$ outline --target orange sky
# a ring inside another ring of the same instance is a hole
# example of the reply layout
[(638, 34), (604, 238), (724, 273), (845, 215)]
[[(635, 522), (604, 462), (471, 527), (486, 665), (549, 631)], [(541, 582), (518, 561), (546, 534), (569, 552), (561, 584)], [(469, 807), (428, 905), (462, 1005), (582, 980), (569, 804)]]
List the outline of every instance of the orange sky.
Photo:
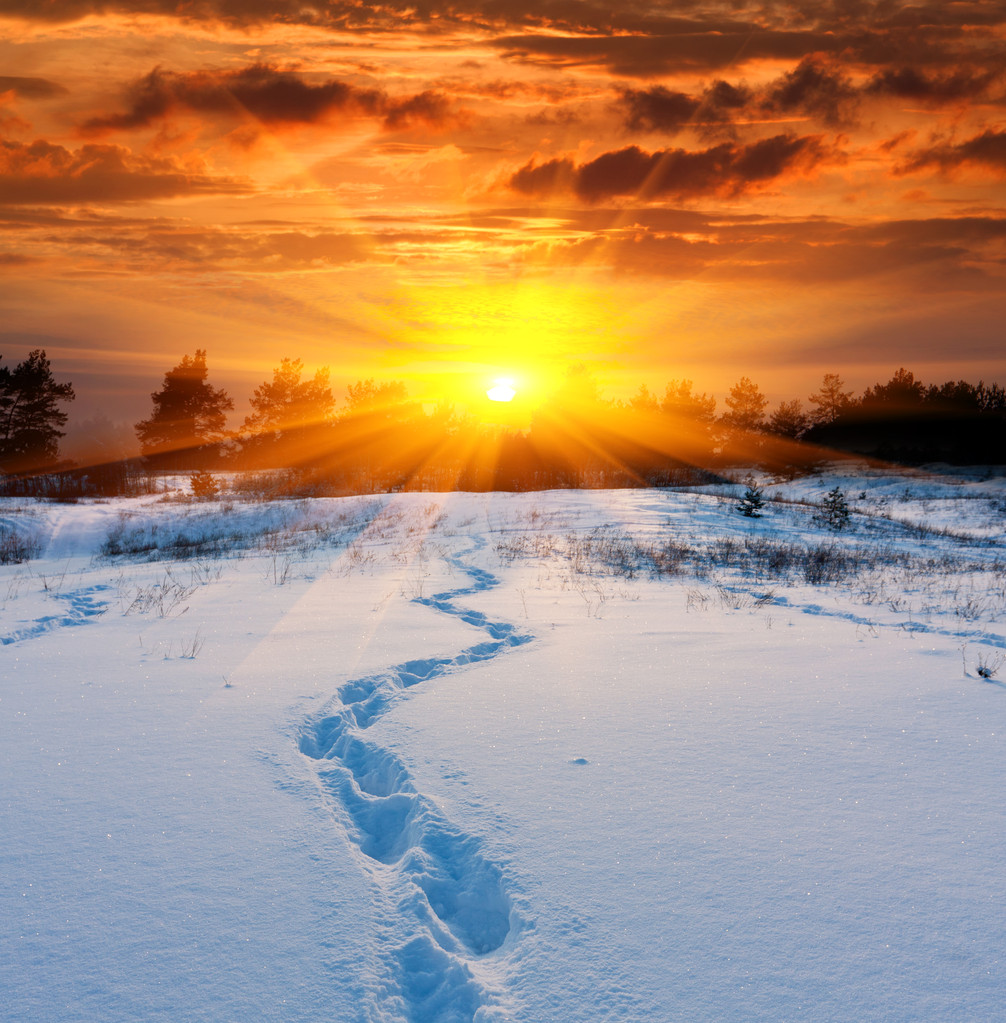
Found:
[(958, 377), (1005, 381), (1006, 6), (999, 2), (619, 2), (491, 0), (294, 3), (290, 0), (0, 0), (0, 272), (0, 352), (8, 363), (41, 346), (78, 392), (74, 418), (96, 412), (128, 423), (150, 412), (149, 394), (183, 354), (207, 348), (212, 382), (231, 391), (240, 421), (249, 394), (285, 356), (330, 367), (338, 395), (358, 378), (403, 379), (415, 397), (476, 395), (497, 376), (513, 377), (525, 395), (542, 394), (572, 362), (589, 361), (611, 397), (685, 376), (719, 395), (745, 373), (773, 398), (806, 397), (827, 371), (839, 371), (857, 391), (905, 365), (928, 382)]

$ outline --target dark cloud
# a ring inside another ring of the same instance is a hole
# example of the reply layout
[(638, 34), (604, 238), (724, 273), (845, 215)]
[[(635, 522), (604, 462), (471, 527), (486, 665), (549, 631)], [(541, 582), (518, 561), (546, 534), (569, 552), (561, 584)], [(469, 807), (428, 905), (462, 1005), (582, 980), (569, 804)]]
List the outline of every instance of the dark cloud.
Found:
[[(155, 14), (182, 20), (243, 26), (256, 26), (269, 23), (306, 24), (353, 30), (394, 31), (403, 29), (438, 34), (455, 26), (476, 27), (488, 31), (522, 27), (570, 32), (692, 32), (699, 23), (692, 17), (678, 17), (675, 0), (652, 3), (626, 1), (616, 7), (608, 3), (585, 0), (468, 0), (384, 0), (380, 3), (362, 3), (357, 0), (326, 0), (308, 5), (297, 0), (145, 0), (0, 0), (0, 14), (51, 22), (68, 22), (94, 14), (113, 12)], [(729, 7), (714, 1), (693, 5), (708, 31), (747, 31), (758, 27), (757, 23), (739, 19)]]
[(854, 229), (857, 237), (873, 240), (881, 239), (916, 245), (974, 244), (991, 243), (1006, 241), (1006, 217), (963, 217), (896, 220)]
[(761, 103), (763, 110), (784, 113), (807, 113), (830, 125), (840, 125), (849, 123), (858, 100), (857, 91), (848, 76), (836, 68), (822, 63), (814, 58), (806, 58), (791, 72), (785, 74), (767, 89)]
[(966, 167), (977, 167), (990, 169), (1000, 174), (1006, 174), (1006, 131), (988, 130), (960, 144), (942, 143), (917, 152), (906, 162), (897, 169), (899, 173), (906, 174), (932, 168), (948, 173)]
[(677, 16), (681, 5), (673, 0), (644, 3), (627, 0), (615, 7), (609, 3), (586, 0), (471, 0), (384, 0), (380, 3), (361, 3), (357, 0), (327, 0), (309, 5), (296, 0), (177, 0), (0, 0), (0, 13), (39, 21), (64, 22), (103, 12), (158, 14), (188, 20), (244, 25), (270, 22), (327, 25), (350, 28), (401, 27), (437, 29), (436, 23), (493, 26), (536, 26), (568, 31), (601, 30), (634, 31), (694, 31), (698, 14), (712, 31), (739, 31), (758, 25), (738, 18), (731, 8), (741, 8), (745, 4), (690, 3), (692, 17)]
[(579, 61), (586, 59), (632, 75), (692, 66), (720, 68), (734, 62), (769, 57), (798, 60), (813, 53), (840, 52), (863, 59), (871, 47), (886, 48), (887, 60), (904, 58), (908, 43), (944, 45), (956, 41), (967, 46), (978, 32), (988, 41), (1006, 21), (1006, 10), (1000, 0), (956, 0), (952, 3), (912, 3), (901, 0), (805, 0), (779, 3), (751, 0), (624, 0), (617, 4), (596, 0), (388, 0), (367, 4), (356, 0), (321, 0), (315, 4), (291, 0), (0, 0), (0, 14), (46, 22), (67, 22), (102, 13), (155, 14), (186, 21), (252, 27), (268, 24), (306, 24), (353, 31), (411, 31), (435, 36), (459, 28), (479, 30), (484, 36), (505, 33), (500, 45), (509, 52), (529, 57)]
[(0, 93), (11, 91), (20, 97), (33, 100), (53, 98), (67, 94), (68, 90), (62, 86), (46, 79), (34, 77), (0, 76)]
[(123, 113), (92, 117), (83, 126), (83, 131), (92, 133), (143, 128), (181, 108), (214, 117), (233, 118), (249, 117), (271, 126), (318, 123), (339, 114), (382, 117), (390, 130), (416, 124), (436, 124), (444, 122), (449, 117), (450, 103), (442, 94), (427, 91), (411, 97), (391, 98), (381, 90), (361, 88), (337, 79), (313, 84), (296, 73), (265, 64), (256, 64), (233, 71), (202, 71), (183, 74), (156, 68), (129, 89), (130, 109)]
[(405, 128), (418, 124), (433, 126), (447, 123), (451, 116), (451, 104), (449, 99), (441, 93), (433, 91), (425, 91), (406, 99), (385, 100), (384, 109), (384, 124), (387, 129), (394, 130)]
[[(742, 83), (735, 85), (720, 79), (697, 96), (671, 91), (660, 85), (643, 90), (624, 89), (620, 99), (626, 109), (625, 124), (629, 130), (673, 132), (691, 124), (702, 134), (709, 135), (711, 129), (750, 119), (805, 116), (832, 127), (846, 126), (854, 121), (863, 93), (840, 68), (817, 57), (805, 58), (791, 71), (756, 89)], [(879, 92), (879, 76), (870, 83), (868, 91)]]
[(963, 25), (992, 27), (1006, 22), (1006, 10), (999, 0), (956, 0), (952, 3), (939, 2), (923, 3), (902, 3), (878, 5), (875, 27), (882, 28), (946, 26), (955, 27)]
[(870, 95), (890, 96), (927, 104), (936, 105), (984, 98), (996, 82), (1001, 81), (1006, 73), (1002, 69), (980, 70), (961, 68), (946, 73), (930, 75), (916, 67), (904, 66), (879, 71), (866, 86), (864, 92)]
[(592, 224), (573, 213), (569, 220), (584, 232), (578, 237), (563, 237), (530, 245), (525, 252), (529, 262), (551, 265), (604, 265), (617, 272), (689, 280), (701, 274), (704, 280), (756, 283), (768, 280), (812, 285), (873, 280), (883, 276), (890, 286), (900, 285), (910, 292), (922, 285), (926, 291), (969, 291), (985, 293), (1003, 288), (1002, 249), (1006, 236), (1006, 218), (981, 218), (917, 220), (860, 226), (829, 219), (800, 221), (741, 218), (738, 222), (697, 212), (680, 222), (681, 211), (633, 211), (631, 227), (619, 226), (609, 210), (604, 221)]
[(992, 97), (993, 86), (1006, 77), (1006, 68), (986, 69), (964, 68), (928, 73), (913, 66), (881, 71), (859, 86), (838, 65), (815, 56), (804, 59), (791, 71), (756, 89), (719, 80), (698, 95), (670, 90), (660, 85), (647, 89), (623, 89), (619, 100), (625, 109), (624, 125), (631, 131), (674, 132), (691, 125), (703, 136), (713, 136), (735, 123), (755, 119), (804, 116), (831, 127), (843, 127), (855, 124), (862, 100), (894, 97), (933, 107), (983, 99), (1003, 102), (1003, 96)]
[(736, 195), (795, 171), (809, 169), (837, 156), (818, 136), (796, 136), (786, 133), (745, 145), (725, 143), (702, 150), (672, 149), (647, 153), (634, 146), (603, 154), (594, 160), (577, 166), (569, 159), (554, 159), (541, 164), (528, 163), (508, 180), (509, 187), (524, 194), (536, 195), (569, 190), (587, 202), (598, 202), (610, 197), (632, 195), (643, 199), (671, 197), (684, 198), (707, 195)]
[(715, 71), (740, 63), (762, 59), (781, 59), (798, 60), (811, 53), (836, 51), (842, 47), (842, 41), (827, 32), (813, 33), (778, 31), (754, 31), (734, 34), (703, 31), (700, 26), (695, 26), (699, 31), (692, 35), (563, 36), (530, 34), (505, 36), (491, 41), (508, 58), (536, 64), (546, 63), (569, 67), (582, 66), (603, 66), (617, 74), (629, 77), (648, 77), (685, 71)]
[(626, 124), (628, 128), (634, 131), (676, 131), (687, 125), (693, 118), (701, 106), (701, 100), (682, 92), (669, 90), (661, 85), (647, 90), (625, 90), (622, 94), (622, 101), (628, 109)]
[(577, 169), (572, 160), (565, 158), (550, 160), (540, 164), (530, 163), (519, 169), (508, 181), (508, 186), (515, 191), (525, 195), (542, 195), (562, 191), (575, 191), (577, 182)]
[(247, 192), (250, 187), (234, 179), (213, 177), (193, 172), (168, 159), (140, 157), (121, 147), (105, 145), (86, 145), (73, 152), (62, 146), (39, 140), (29, 144), (0, 140), (0, 202), (7, 204), (55, 204), (98, 202), (127, 202), (196, 194)]

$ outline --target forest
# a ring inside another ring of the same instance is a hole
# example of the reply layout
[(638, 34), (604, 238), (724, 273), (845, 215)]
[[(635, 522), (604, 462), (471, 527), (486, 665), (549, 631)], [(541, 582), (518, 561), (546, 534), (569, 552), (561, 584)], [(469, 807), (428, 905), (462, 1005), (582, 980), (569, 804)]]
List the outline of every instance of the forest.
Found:
[(4, 493), (124, 493), (139, 486), (139, 479), (165, 472), (193, 472), (193, 489), (207, 497), (216, 492), (215, 472), (266, 473), (249, 485), (297, 495), (466, 490), (470, 491), (667, 486), (702, 482), (734, 466), (758, 467), (783, 474), (804, 472), (825, 461), (849, 456), (893, 463), (1003, 464), (1006, 460), (1006, 390), (1000, 384), (959, 380), (926, 384), (904, 368), (859, 394), (847, 389), (839, 373), (825, 373), (818, 389), (806, 399), (783, 400), (774, 410), (758, 386), (746, 375), (730, 388), (721, 411), (714, 396), (696, 390), (691, 379), (670, 380), (661, 395), (642, 384), (629, 400), (606, 400), (589, 366), (575, 365), (524, 429), (485, 423), (446, 401), (431, 407), (411, 398), (404, 382), (367, 379), (349, 385), (341, 407), (333, 392), (327, 366), (307, 375), (300, 359), (285, 358), (250, 396), (250, 412), (237, 430), (227, 426), (235, 402), (225, 390), (211, 384), (206, 350), (198, 349), (165, 373), (161, 387), (151, 394), (151, 414), (134, 425), (142, 456), (131, 459), (96, 457), (81, 465), (60, 458), (59, 443), (69, 416), (62, 406), (75, 398), (71, 383), (57, 383), (44, 350), (36, 350), (15, 367), (0, 366), (0, 463)]

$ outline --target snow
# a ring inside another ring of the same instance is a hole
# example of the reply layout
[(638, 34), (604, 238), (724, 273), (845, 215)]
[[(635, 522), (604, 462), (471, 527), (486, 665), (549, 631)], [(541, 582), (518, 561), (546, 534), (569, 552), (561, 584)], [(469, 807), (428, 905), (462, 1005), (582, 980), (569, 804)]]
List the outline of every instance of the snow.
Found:
[[(358, 1021), (368, 1023), (656, 1021), (998, 1021), (1003, 1000), (1006, 685), (977, 673), (1006, 649), (1006, 551), (1002, 544), (1006, 481), (998, 475), (841, 471), (795, 481), (760, 480), (769, 501), (760, 520), (737, 514), (738, 483), (680, 491), (419, 494), (269, 503), (140, 499), (60, 505), (1, 502), (0, 525), (38, 538), (41, 554), (25, 564), (0, 566), (0, 871), (0, 1019), (14, 1021)], [(835, 484), (850, 498), (852, 529), (835, 534), (815, 519), (816, 505)], [(821, 549), (855, 560), (826, 582), (809, 582), (808, 558)], [(656, 572), (652, 554), (670, 543), (680, 559)]]

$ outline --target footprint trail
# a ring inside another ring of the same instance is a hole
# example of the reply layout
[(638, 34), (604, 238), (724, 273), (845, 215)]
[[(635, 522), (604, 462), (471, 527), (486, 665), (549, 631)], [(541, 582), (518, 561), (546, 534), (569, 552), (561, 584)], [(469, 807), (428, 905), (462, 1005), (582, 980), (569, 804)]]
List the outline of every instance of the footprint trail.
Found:
[(52, 598), (63, 603), (65, 607), (61, 612), (42, 616), (22, 625), (18, 628), (0, 636), (0, 645), (8, 645), (40, 636), (56, 628), (78, 626), (104, 614), (108, 608), (110, 602), (102, 596), (110, 587), (103, 585), (95, 585), (70, 592), (54, 594)]
[[(476, 595), (499, 585), (496, 577), (459, 556), (448, 556), (448, 561), (471, 584), (413, 601), (484, 631), (487, 638), (451, 656), (409, 660), (376, 673), (350, 680), (338, 689), (330, 712), (307, 720), (300, 737), (300, 751), (313, 761), (325, 800), (358, 848), (362, 864), (394, 906), (395, 938), (381, 945), (387, 948), (387, 970), (394, 993), (389, 996), (409, 1023), (469, 1023), (492, 1003), (491, 995), (473, 973), (472, 966), (501, 948), (511, 932), (513, 909), (501, 868), (483, 854), (479, 840), (448, 821), (431, 799), (419, 791), (403, 761), (368, 738), (368, 730), (416, 685), (493, 659), (535, 638), (510, 623), (490, 620), (485, 614), (456, 603), (462, 598)], [(485, 546), (477, 538), (469, 556)]]

